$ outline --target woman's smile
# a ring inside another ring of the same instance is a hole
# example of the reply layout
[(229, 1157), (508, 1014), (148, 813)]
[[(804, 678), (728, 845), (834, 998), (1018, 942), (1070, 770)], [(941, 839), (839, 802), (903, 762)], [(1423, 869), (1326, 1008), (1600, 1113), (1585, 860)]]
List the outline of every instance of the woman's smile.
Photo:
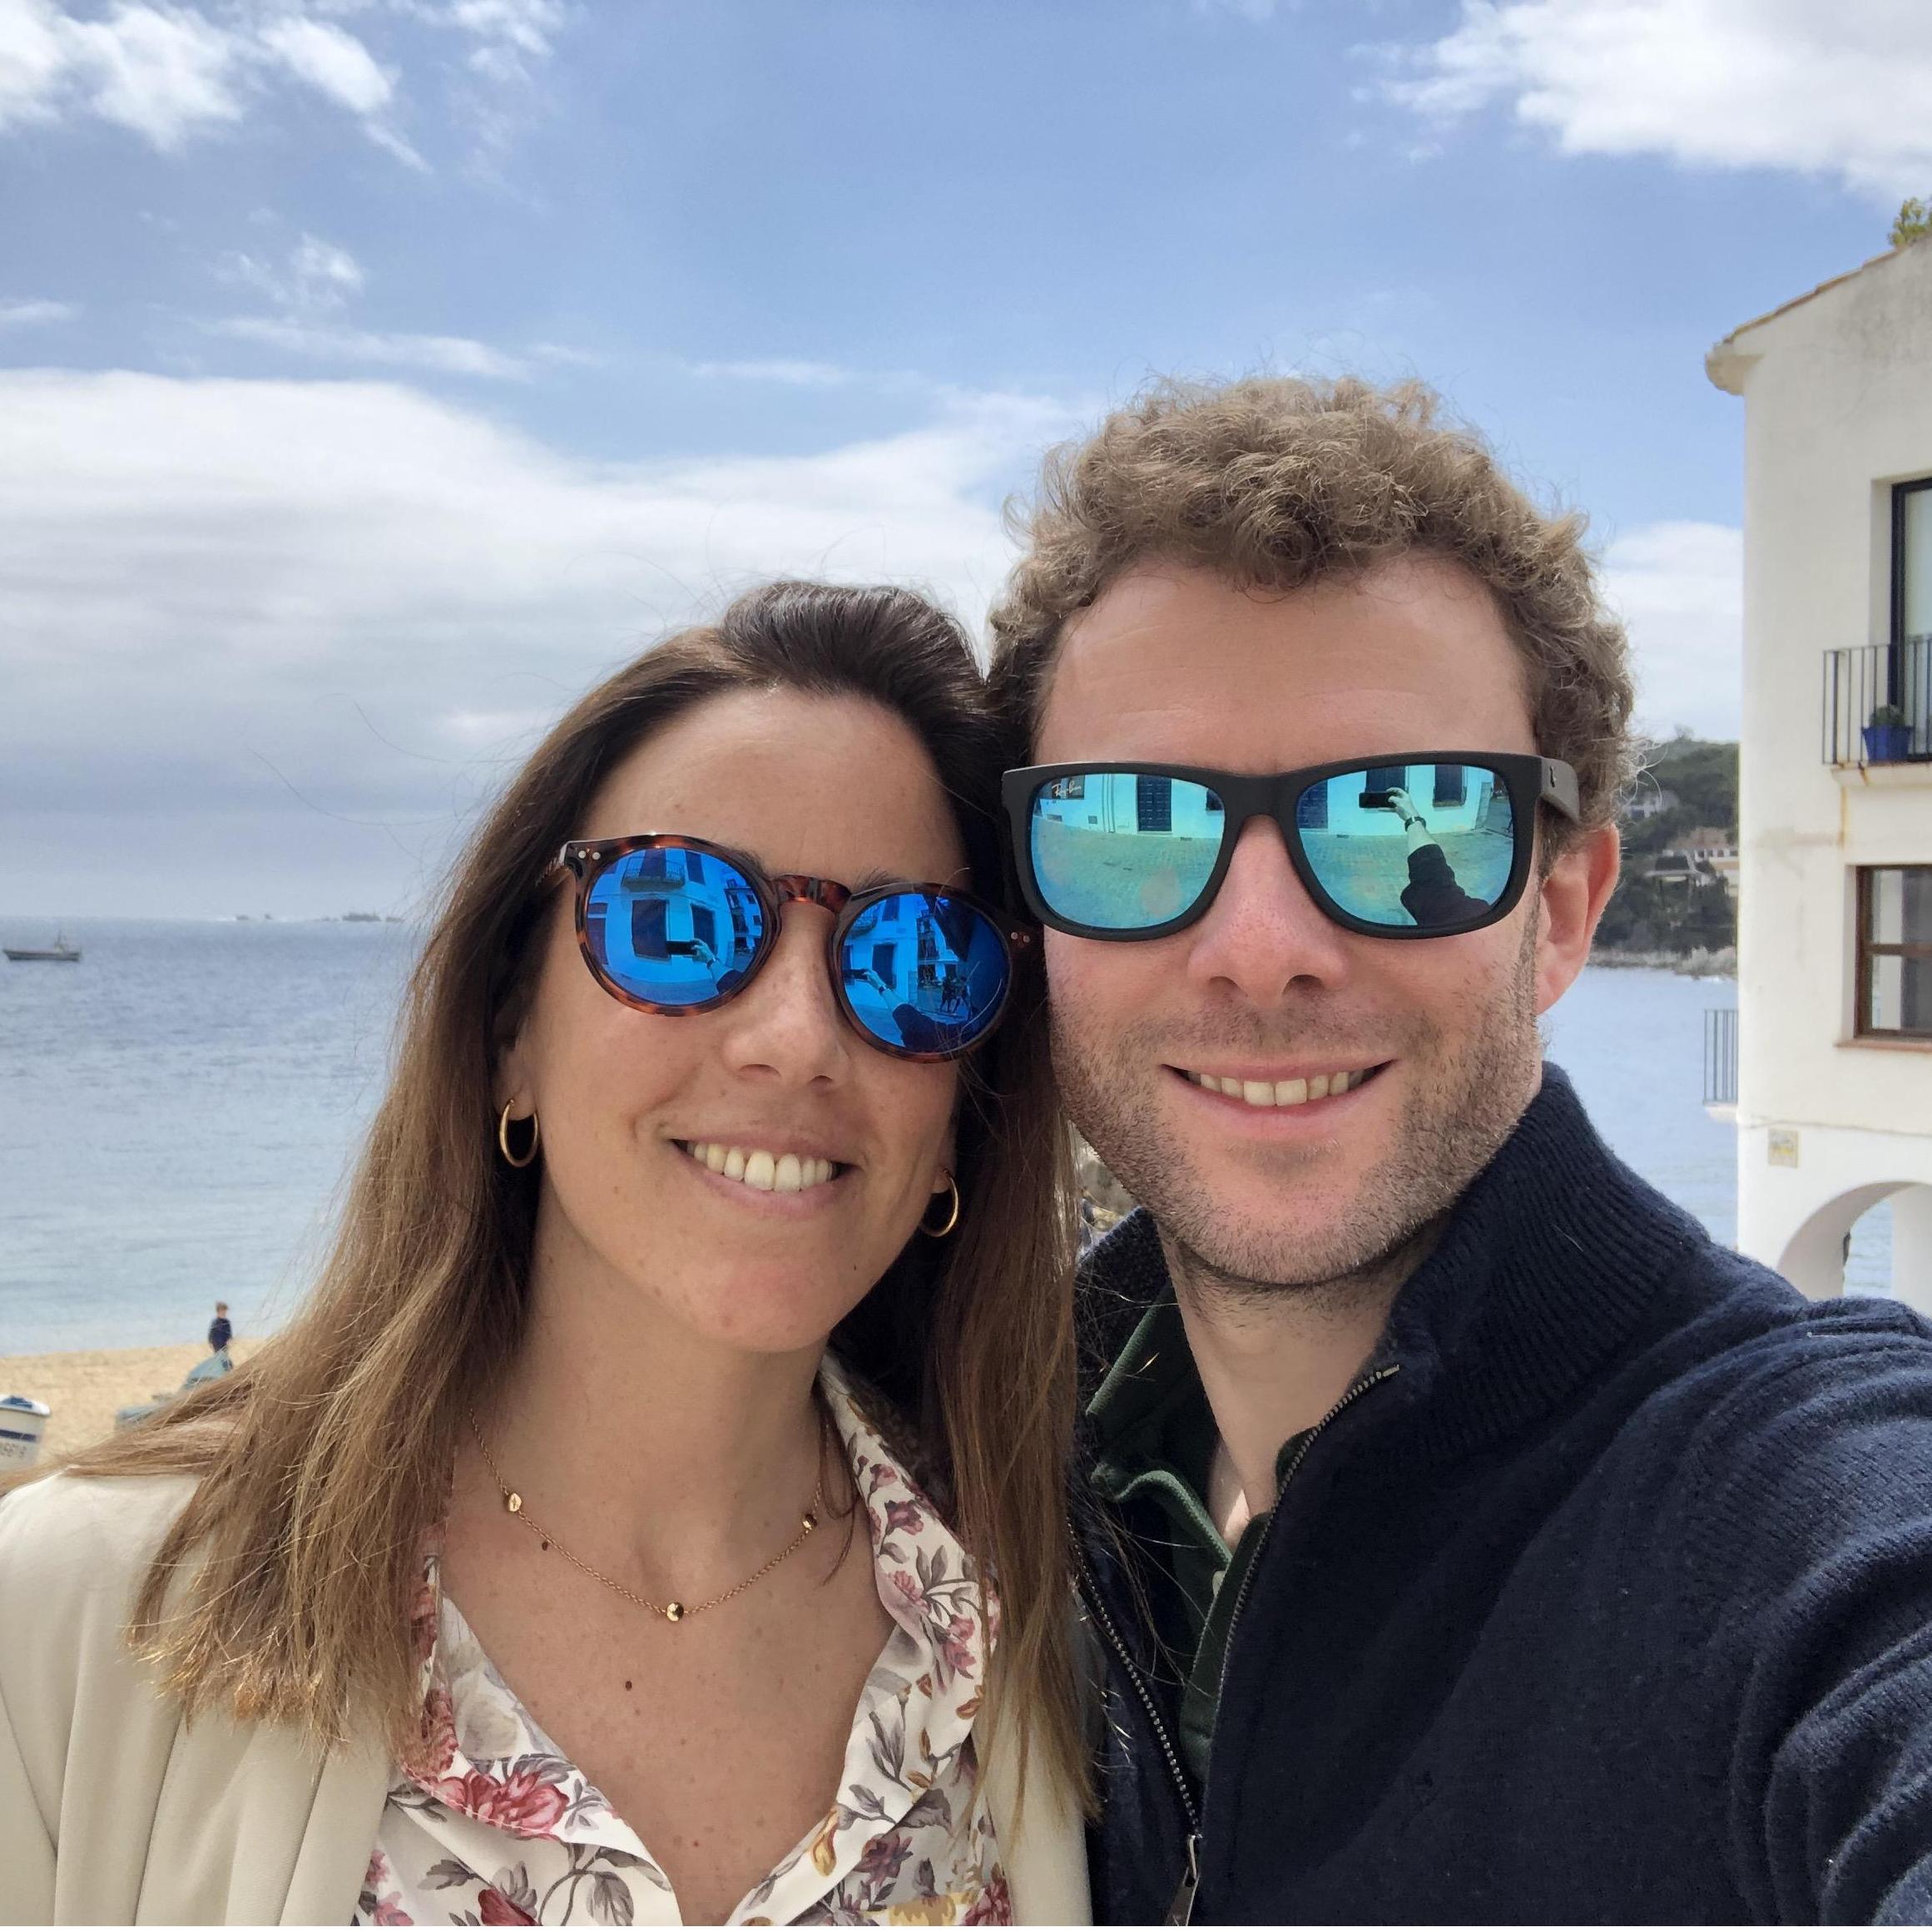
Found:
[(855, 1171), (853, 1165), (809, 1152), (800, 1152), (783, 1147), (780, 1137), (741, 1136), (727, 1138), (673, 1142), (706, 1181), (718, 1183), (739, 1205), (815, 1208), (830, 1203), (840, 1179)]

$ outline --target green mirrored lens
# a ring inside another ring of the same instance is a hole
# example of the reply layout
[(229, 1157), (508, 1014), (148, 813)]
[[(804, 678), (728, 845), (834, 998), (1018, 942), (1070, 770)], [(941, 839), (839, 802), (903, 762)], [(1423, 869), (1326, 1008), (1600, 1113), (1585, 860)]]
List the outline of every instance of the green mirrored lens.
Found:
[(1189, 911), (1206, 889), (1221, 847), (1225, 816), (1219, 796), (1200, 783), (1127, 770), (1089, 772), (1046, 781), (1035, 794), (1028, 823), (1030, 856), (1039, 893), (1052, 912), (1070, 923), (1105, 930), (1125, 931), (1163, 924)]

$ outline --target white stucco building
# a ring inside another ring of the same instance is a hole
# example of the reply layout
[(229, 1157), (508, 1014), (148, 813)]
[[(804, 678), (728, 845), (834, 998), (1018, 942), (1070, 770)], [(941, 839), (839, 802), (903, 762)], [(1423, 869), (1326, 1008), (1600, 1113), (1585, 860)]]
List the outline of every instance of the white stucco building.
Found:
[(1707, 358), (1711, 380), (1745, 401), (1745, 632), (1740, 830), (1739, 1245), (1816, 1296), (1841, 1291), (1844, 1240), (1854, 1221), (1881, 1198), (1893, 1202), (1893, 1292), (1932, 1314), (1932, 241), (1893, 251), (1732, 332)]

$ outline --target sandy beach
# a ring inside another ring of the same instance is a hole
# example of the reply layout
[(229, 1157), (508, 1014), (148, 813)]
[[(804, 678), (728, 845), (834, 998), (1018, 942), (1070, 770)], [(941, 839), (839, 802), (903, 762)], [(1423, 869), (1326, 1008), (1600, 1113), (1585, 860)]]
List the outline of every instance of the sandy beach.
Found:
[[(80, 1350), (44, 1355), (0, 1356), (0, 1395), (22, 1395), (47, 1404), (52, 1412), (41, 1454), (43, 1462), (72, 1453), (110, 1432), (117, 1408), (150, 1399), (156, 1392), (176, 1390), (188, 1370), (208, 1354), (206, 1345), (191, 1343), (163, 1347)], [(259, 1345), (255, 1340), (238, 1339), (231, 1345), (231, 1354), (239, 1363)]]

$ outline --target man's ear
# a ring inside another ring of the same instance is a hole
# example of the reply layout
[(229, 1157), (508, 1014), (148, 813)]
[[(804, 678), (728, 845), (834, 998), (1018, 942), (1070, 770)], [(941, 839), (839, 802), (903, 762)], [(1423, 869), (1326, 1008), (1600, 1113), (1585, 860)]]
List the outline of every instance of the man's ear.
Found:
[(1536, 1012), (1542, 1016), (1563, 995), (1587, 963), (1597, 925), (1619, 879), (1621, 839), (1615, 825), (1605, 825), (1577, 834), (1550, 865), (1536, 893)]

